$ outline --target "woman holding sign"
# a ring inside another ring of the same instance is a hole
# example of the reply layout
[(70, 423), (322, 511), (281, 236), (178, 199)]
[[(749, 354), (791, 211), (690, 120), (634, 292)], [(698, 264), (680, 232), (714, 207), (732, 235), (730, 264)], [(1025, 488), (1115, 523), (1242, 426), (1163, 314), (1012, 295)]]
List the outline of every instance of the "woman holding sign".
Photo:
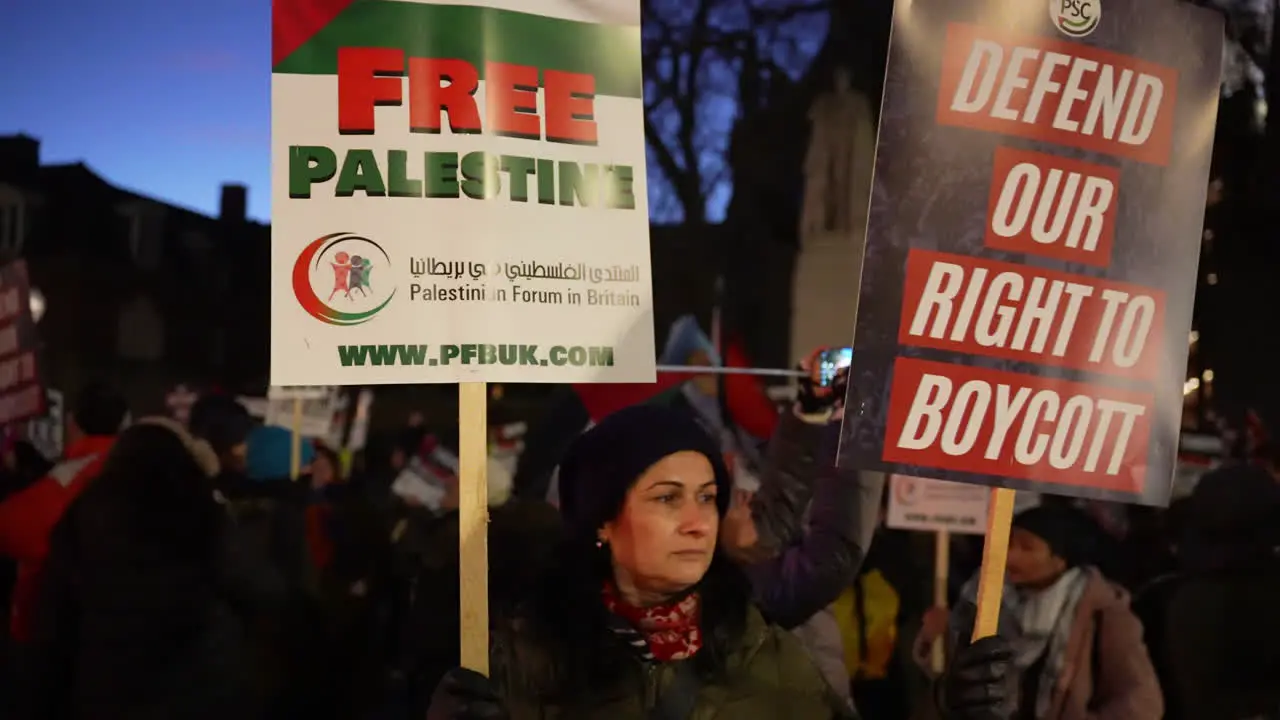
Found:
[[(688, 415), (656, 406), (636, 406), (613, 414), (578, 439), (561, 465), (561, 507), (566, 538), (559, 564), (517, 616), (496, 622), (490, 679), (465, 669), (452, 670), (438, 685), (428, 717), (433, 720), (569, 718), (621, 720), (706, 718), (824, 720), (851, 717), (851, 710), (834, 695), (793, 635), (767, 623), (751, 603), (751, 587), (739, 569), (717, 548), (718, 532), (729, 503), (731, 480), (716, 443)], [(991, 638), (959, 651), (947, 687), (952, 720), (1009, 720), (1002, 710), (1007, 645)]]
[[(1010, 639), (1015, 653), (1013, 664), (1017, 678), (1017, 720), (1160, 720), (1164, 711), (1162, 692), (1144, 642), (1142, 625), (1130, 608), (1128, 594), (1085, 563), (1089, 553), (1085, 546), (1090, 520), (1075, 508), (1045, 505), (1023, 511), (1014, 518), (1009, 543), (1006, 582), (1000, 617), (1000, 633)], [(967, 582), (950, 624), (963, 637), (971, 631), (977, 579)], [(929, 645), (940, 629), (940, 623), (926, 619), (926, 628), (917, 639), (916, 659), (925, 665)]]

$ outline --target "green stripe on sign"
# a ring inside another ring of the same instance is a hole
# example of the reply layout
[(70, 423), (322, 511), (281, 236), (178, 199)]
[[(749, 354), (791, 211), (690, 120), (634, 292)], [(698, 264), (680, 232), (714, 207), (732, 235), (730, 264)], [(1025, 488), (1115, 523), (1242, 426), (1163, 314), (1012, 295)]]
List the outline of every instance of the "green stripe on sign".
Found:
[(477, 66), (483, 78), (485, 60), (594, 75), (598, 95), (641, 98), (643, 85), (640, 60), (640, 28), (579, 22), (491, 8), (455, 5), (437, 5), (381, 0), (358, 0), (337, 16), (335, 20), (272, 69), (275, 74), (336, 74), (337, 50), (341, 47), (376, 47), (404, 49), (408, 56), (463, 59)]

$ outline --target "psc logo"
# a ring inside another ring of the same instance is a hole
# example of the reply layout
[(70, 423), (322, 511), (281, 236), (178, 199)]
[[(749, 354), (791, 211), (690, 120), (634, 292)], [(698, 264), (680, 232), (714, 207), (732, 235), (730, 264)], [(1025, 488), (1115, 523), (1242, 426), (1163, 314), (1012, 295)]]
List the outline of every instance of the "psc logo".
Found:
[[(302, 308), (313, 317), (328, 324), (342, 326), (358, 325), (368, 321), (389, 304), (395, 293), (395, 287), (388, 282), (390, 258), (380, 245), (369, 238), (343, 232), (323, 236), (307, 244), (295, 262), (292, 274), (292, 285), (295, 296)], [(377, 273), (382, 279), (372, 278)]]
[(1077, 38), (1086, 36), (1093, 32), (1099, 24), (1101, 13), (1101, 0), (1050, 0), (1049, 5), (1050, 18), (1059, 31), (1070, 37)]

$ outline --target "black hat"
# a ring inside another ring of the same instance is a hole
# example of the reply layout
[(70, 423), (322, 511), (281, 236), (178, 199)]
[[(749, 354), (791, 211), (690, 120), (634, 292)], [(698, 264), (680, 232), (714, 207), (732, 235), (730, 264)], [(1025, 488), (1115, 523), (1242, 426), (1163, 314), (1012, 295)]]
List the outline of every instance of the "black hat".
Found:
[(717, 444), (689, 413), (658, 405), (636, 405), (613, 413), (578, 438), (570, 448), (560, 466), (559, 475), (560, 508), (567, 529), (573, 538), (593, 540), (598, 529), (621, 512), (628, 490), (645, 471), (667, 456), (684, 451), (698, 452), (708, 458), (714, 471), (717, 490), (717, 508), (722, 517), (727, 510), (732, 488), (732, 480)]
[(231, 448), (246, 442), (249, 434), (255, 424), (253, 419), (246, 408), (232, 397), (216, 394), (201, 396), (191, 407), (188, 422), (189, 429), (192, 435), (208, 442), (219, 455), (228, 452)]
[(1088, 561), (1094, 535), (1098, 530), (1090, 518), (1074, 507), (1049, 504), (1027, 509), (1014, 517), (1011, 527), (1020, 528), (1037, 536), (1047, 544), (1054, 555), (1064, 559), (1070, 568)]

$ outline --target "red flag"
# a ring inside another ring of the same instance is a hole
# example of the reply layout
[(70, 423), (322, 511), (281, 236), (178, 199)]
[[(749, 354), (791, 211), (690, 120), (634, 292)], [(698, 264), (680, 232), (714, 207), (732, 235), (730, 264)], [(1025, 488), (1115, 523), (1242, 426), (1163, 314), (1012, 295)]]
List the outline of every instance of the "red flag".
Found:
[[(771, 437), (778, 423), (778, 410), (776, 404), (767, 395), (766, 388), (760, 377), (742, 374), (728, 374), (725, 379), (726, 406), (733, 423), (755, 438), (764, 439)], [(752, 366), (741, 341), (735, 338), (725, 350), (725, 366), (733, 368), (747, 368)]]
[(352, 5), (355, 0), (275, 0), (272, 4), (273, 22), (272, 61), (273, 66), (283, 61), (328, 25), (343, 11)]
[(661, 395), (678, 387), (694, 376), (692, 374), (680, 373), (658, 373), (657, 383), (629, 383), (575, 384), (574, 389), (580, 401), (593, 422), (598, 422), (606, 416), (623, 408), (648, 402)]

